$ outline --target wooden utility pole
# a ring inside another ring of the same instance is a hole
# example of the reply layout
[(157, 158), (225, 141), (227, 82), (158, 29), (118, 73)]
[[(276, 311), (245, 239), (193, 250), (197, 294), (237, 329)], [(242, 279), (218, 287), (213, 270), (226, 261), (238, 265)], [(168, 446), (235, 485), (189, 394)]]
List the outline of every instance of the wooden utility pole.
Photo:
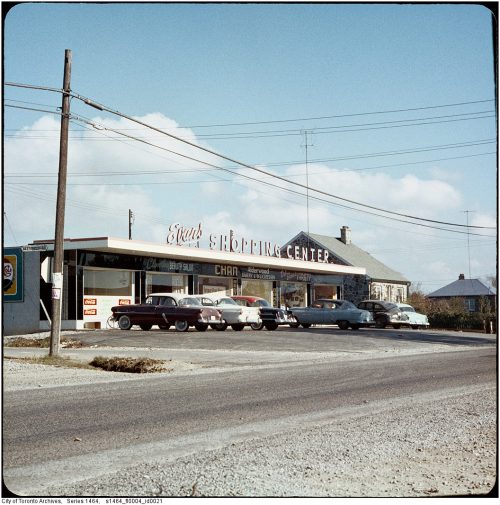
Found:
[(65, 53), (64, 75), (63, 86), (59, 160), (58, 187), (56, 213), (54, 253), (54, 259), (52, 281), (52, 319), (49, 356), (55, 356), (59, 355), (60, 339), (61, 314), (63, 291), (64, 232), (65, 207), (66, 195), (67, 161), (68, 153), (68, 133), (70, 109), (70, 86), (72, 51), (67, 49)]

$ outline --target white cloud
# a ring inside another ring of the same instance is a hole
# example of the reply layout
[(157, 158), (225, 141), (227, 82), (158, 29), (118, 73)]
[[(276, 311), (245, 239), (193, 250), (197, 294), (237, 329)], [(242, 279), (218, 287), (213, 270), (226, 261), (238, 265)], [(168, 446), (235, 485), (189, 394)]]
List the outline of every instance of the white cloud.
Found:
[[(450, 261), (446, 248), (446, 243), (455, 244), (466, 236), (447, 235), (431, 229), (379, 218), (363, 212), (358, 205), (310, 191), (308, 221), (306, 190), (243, 168), (236, 169), (237, 176), (213, 169), (193, 160), (201, 160), (216, 166), (227, 166), (226, 162), (191, 146), (121, 119), (96, 118), (107, 130), (86, 129), (73, 131), (69, 149), (66, 236), (128, 236), (128, 208), (134, 212), (133, 238), (164, 243), (169, 224), (179, 222), (186, 226), (196, 226), (201, 220), (206, 242), (209, 233), (227, 233), (232, 230), (241, 237), (284, 243), (302, 230), (338, 237), (340, 226), (347, 225), (352, 228), (354, 243), (375, 255), (378, 259), (412, 279), (454, 278), (463, 266), (463, 255), (455, 254)], [(43, 117), (5, 142), (5, 209), (17, 243), (24, 244), (35, 239), (52, 238), (54, 231), (55, 202), (59, 149), (59, 122), (51, 117)], [(462, 210), (464, 197), (452, 183), (442, 177), (426, 178), (411, 174), (396, 176), (381, 172), (354, 172), (311, 163), (308, 167), (310, 187), (350, 200), (400, 213), (453, 222)], [(158, 113), (152, 113), (138, 119), (197, 144), (193, 131), (179, 128), (176, 122)], [(261, 165), (261, 169), (306, 184), (305, 165), (294, 165), (281, 172)], [(478, 226), (496, 226), (495, 216), (477, 212), (470, 215), (471, 223)], [(489, 253), (478, 256), (476, 268), (484, 274), (494, 269), (494, 257)], [(162, 147), (156, 148), (121, 137), (110, 130), (119, 130)], [(300, 193), (288, 193), (266, 185), (263, 181)], [(24, 138), (50, 134), (50, 139)], [(260, 181), (247, 180), (240, 175), (247, 175)], [(314, 197), (332, 202), (338, 205), (317, 201)], [(436, 240), (440, 240), (441, 248), (435, 248)], [(30, 178), (11, 177), (32, 174)], [(381, 213), (374, 209), (363, 209), (369, 212)], [(111, 171), (122, 175), (110, 176)]]

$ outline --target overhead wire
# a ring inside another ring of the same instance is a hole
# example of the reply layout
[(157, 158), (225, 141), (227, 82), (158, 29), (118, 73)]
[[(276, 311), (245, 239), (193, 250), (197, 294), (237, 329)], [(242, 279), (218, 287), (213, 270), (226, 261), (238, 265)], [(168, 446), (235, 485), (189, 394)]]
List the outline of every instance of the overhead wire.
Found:
[[(369, 205), (326, 192), (316, 188), (311, 188), (303, 184), (289, 180), (281, 176), (266, 171), (239, 161), (187, 140), (143, 122), (137, 119), (98, 103), (95, 103), (88, 98), (72, 93), (72, 96), (91, 106), (129, 120), (158, 132), (217, 157), (244, 167), (257, 172), (282, 181), (326, 196), (357, 205), (393, 215), (404, 217), (410, 219), (438, 224), (468, 228), (482, 228), (493, 229), (489, 227), (462, 225), (464, 224), (453, 223), (437, 220), (433, 220), (387, 210), (376, 206)], [(222, 170), (234, 173), (230, 169), (219, 167)], [(193, 158), (177, 153), (176, 154), (192, 159)], [(208, 163), (201, 161), (210, 166), (216, 166)], [(120, 134), (125, 135), (122, 131)], [(249, 178), (245, 174), (244, 177)]]
[[(413, 220), (466, 228), (491, 229), (496, 229), (493, 227), (474, 226), (429, 219), (402, 213), (392, 211), (359, 202), (336, 195), (292, 181), (280, 176), (231, 158), (227, 156), (155, 127), (121, 112), (82, 96), (73, 92), (69, 92), (70, 96), (79, 100), (99, 110), (108, 112), (133, 122), (181, 142), (219, 158), (279, 180), (283, 182), (333, 198), (363, 207), (398, 216)], [(164, 150), (177, 155), (230, 173), (235, 174), (231, 169), (217, 166), (209, 163), (160, 146), (155, 145), (145, 141), (111, 129), (110, 130), (116, 133)], [(244, 174), (238, 173), (242, 177), (262, 183), (263, 182)], [(9, 85), (18, 85), (22, 87), (35, 87), (31, 85), (25, 85), (10, 83), (6, 83)], [(424, 226), (430, 226), (419, 223), (407, 222), (410, 224)], [(377, 215), (380, 217), (389, 218), (388, 216)], [(455, 230), (443, 229), (447, 231), (457, 231)], [(53, 92), (54, 89), (45, 88)], [(328, 202), (338, 205), (343, 206), (337, 203)]]

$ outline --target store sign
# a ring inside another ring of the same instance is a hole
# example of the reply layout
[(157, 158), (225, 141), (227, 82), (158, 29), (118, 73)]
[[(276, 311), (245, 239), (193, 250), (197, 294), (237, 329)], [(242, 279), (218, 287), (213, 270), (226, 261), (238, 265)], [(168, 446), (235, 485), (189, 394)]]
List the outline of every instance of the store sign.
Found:
[(229, 235), (210, 234), (209, 239), (209, 246), (211, 250), (219, 250), (225, 252), (233, 252), (264, 256), (271, 256), (280, 257), (280, 246), (270, 242), (250, 239), (248, 240), (243, 237), (236, 236), (231, 229)]
[[(209, 235), (209, 249), (214, 250), (263, 256), (282, 257), (281, 248), (278, 244), (271, 242), (259, 240), (249, 239), (236, 235), (233, 230), (229, 230), (229, 234), (221, 234), (213, 233)], [(170, 225), (167, 237), (167, 244), (185, 245), (199, 241), (203, 234), (201, 221), (196, 227), (188, 227), (184, 226), (179, 223), (174, 223)], [(307, 247), (296, 245), (288, 245), (285, 252), (285, 258), (289, 259), (322, 263), (328, 263), (329, 253), (327, 249)]]
[(169, 228), (169, 232), (167, 236), (167, 243), (170, 245), (176, 244), (177, 245), (184, 245), (190, 243), (199, 241), (202, 236), (202, 226), (200, 221), (197, 227), (184, 227), (179, 223), (175, 223), (171, 224)]
[(314, 248), (295, 245), (288, 245), (287, 247), (286, 254), (288, 259), (293, 259), (298, 260), (315, 262), (324, 263), (328, 263), (329, 254), (328, 250), (318, 248)]
[(23, 255), (21, 248), (4, 248), (3, 261), (3, 300), (16, 302), (23, 301)]

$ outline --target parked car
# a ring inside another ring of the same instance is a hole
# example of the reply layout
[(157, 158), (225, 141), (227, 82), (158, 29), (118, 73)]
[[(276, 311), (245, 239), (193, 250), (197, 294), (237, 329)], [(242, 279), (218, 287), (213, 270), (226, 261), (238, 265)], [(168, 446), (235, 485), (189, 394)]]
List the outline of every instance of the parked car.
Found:
[(211, 324), (211, 327), (222, 332), (229, 325), (236, 331), (242, 331), (245, 325), (258, 325), (262, 323), (259, 313), (259, 309), (255, 307), (243, 307), (237, 304), (231, 297), (222, 295), (211, 294), (197, 295), (201, 302), (205, 306), (215, 306), (221, 313), (223, 321), (217, 324)]
[(290, 310), (296, 319), (296, 323), (289, 325), (296, 328), (301, 325), (305, 328), (309, 327), (313, 324), (337, 324), (339, 328), (344, 330), (350, 327), (357, 330), (361, 327), (373, 325), (373, 318), (369, 311), (359, 309), (351, 302), (344, 300), (318, 299), (313, 302), (311, 306), (305, 307), (291, 308)]
[(294, 323), (296, 321), (293, 315), (282, 309), (273, 307), (268, 301), (263, 298), (254, 296), (245, 296), (241, 295), (231, 297), (238, 305), (249, 307), (259, 307), (261, 322), (251, 325), (252, 329), (259, 330), (264, 327), (268, 330), (273, 330), (277, 329), (279, 325)]
[(378, 300), (366, 300), (358, 303), (358, 308), (369, 311), (372, 315), (377, 328), (384, 328), (389, 325), (398, 330), (403, 324), (408, 324), (409, 317), (394, 303)]
[(122, 330), (129, 330), (133, 325), (137, 325), (144, 330), (150, 330), (153, 325), (158, 325), (160, 329), (167, 329), (174, 324), (176, 331), (187, 331), (191, 325), (199, 331), (205, 331), (210, 324), (219, 324), (223, 322), (220, 310), (214, 307), (204, 307), (197, 298), (189, 295), (174, 293), (155, 293), (148, 296), (143, 304), (119, 305), (111, 308), (113, 318)]
[(412, 329), (429, 328), (430, 324), (426, 315), (416, 312), (414, 308), (411, 305), (398, 303), (397, 305), (400, 311), (407, 315), (409, 319), (406, 324), (408, 324)]

